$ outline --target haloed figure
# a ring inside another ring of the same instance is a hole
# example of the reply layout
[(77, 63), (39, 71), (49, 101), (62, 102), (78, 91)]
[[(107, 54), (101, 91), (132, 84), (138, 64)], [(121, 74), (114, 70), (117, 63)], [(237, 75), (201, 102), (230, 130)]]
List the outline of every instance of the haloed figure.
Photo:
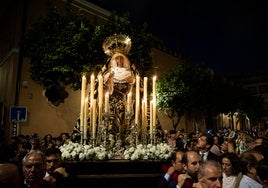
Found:
[(104, 74), (104, 80), (105, 86), (111, 95), (113, 93), (114, 89), (120, 90), (125, 87), (128, 88), (128, 93), (130, 90), (129, 86), (124, 84), (134, 84), (135, 81), (134, 76), (134, 75), (131, 70), (130, 66), (130, 62), (127, 58), (127, 57), (120, 53), (115, 53), (111, 59), (108, 72)]

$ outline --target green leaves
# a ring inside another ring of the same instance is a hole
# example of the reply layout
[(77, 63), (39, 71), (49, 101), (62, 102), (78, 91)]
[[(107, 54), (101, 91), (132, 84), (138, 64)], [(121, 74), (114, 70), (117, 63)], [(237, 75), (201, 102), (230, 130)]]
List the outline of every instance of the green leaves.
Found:
[(210, 96), (209, 91), (211, 87), (211, 82), (209, 78), (211, 76), (207, 72), (198, 65), (194, 64), (185, 63), (180, 66), (173, 69), (168, 73), (165, 76), (158, 84), (158, 90), (159, 102), (158, 100), (159, 106), (163, 109), (172, 109), (178, 113), (183, 113), (196, 110), (200, 110), (205, 109), (208, 100), (208, 96)]
[(146, 28), (137, 28), (131, 24), (130, 15), (126, 13), (122, 17), (113, 12), (105, 25), (93, 27), (81, 14), (73, 14), (71, 7), (71, 1), (67, 0), (64, 13), (60, 13), (56, 6), (48, 5), (48, 13), (46, 17), (41, 18), (29, 29), (24, 38), (22, 49), (23, 56), (31, 58), (31, 69), (30, 67), (31, 78), (41, 84), (45, 89), (55, 87), (59, 84), (63, 86), (69, 86), (75, 90), (80, 89), (81, 85), (81, 75), (84, 74), (88, 77), (93, 73), (97, 73), (101, 68), (109, 59), (104, 53), (102, 48), (102, 44), (106, 38), (115, 34), (127, 34), (132, 40), (133, 45), (131, 51), (128, 55), (131, 62), (135, 64), (141, 71), (144, 76), (150, 71), (152, 66), (152, 62), (150, 54), (150, 45), (151, 35), (146, 32)]
[(197, 64), (183, 63), (182, 65), (173, 69), (164, 76), (157, 84), (158, 105), (161, 110), (171, 111), (174, 115), (178, 114), (182, 115), (187, 114), (196, 114), (201, 111), (206, 117), (210, 117), (212, 114), (223, 113), (227, 113), (242, 112), (248, 115), (251, 120), (255, 120), (261, 117), (262, 111), (263, 113), (262, 99), (250, 95), (248, 91), (244, 88), (231, 82), (226, 81), (226, 79), (214, 74), (214, 73), (211, 69), (202, 67)]

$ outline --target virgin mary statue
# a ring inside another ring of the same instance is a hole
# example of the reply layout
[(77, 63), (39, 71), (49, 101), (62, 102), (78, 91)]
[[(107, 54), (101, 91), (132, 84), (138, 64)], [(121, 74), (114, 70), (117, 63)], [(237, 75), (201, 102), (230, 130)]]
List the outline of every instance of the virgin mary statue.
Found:
[[(133, 106), (135, 99), (135, 82), (135, 77), (139, 74), (134, 66), (126, 56), (130, 49), (131, 45), (131, 40), (125, 35), (115, 35), (108, 38), (103, 45), (104, 52), (111, 57), (110, 61), (102, 69), (99, 74), (103, 76), (104, 80), (104, 90), (109, 93), (110, 105), (110, 122), (108, 130), (119, 139), (124, 143), (126, 135), (129, 133), (131, 123), (134, 118), (133, 117), (134, 113)], [(127, 96), (131, 91), (132, 95), (132, 102), (130, 105), (130, 112), (126, 112)]]

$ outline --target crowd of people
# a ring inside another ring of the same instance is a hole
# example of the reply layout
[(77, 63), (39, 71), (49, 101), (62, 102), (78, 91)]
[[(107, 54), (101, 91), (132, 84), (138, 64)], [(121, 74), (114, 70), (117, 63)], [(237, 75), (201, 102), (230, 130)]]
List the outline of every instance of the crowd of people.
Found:
[(5, 155), (1, 155), (0, 157), (0, 161), (7, 161), (17, 163), (21, 163), (22, 158), (31, 150), (40, 150), (44, 152), (47, 148), (58, 148), (70, 139), (70, 137), (69, 133), (62, 133), (58, 136), (53, 138), (52, 134), (47, 134), (42, 138), (41, 139), (37, 133), (35, 133), (31, 135), (23, 135), (21, 134), (17, 136), (12, 137), (10, 144), (1, 149)]
[[(170, 130), (167, 139), (167, 143), (174, 148), (174, 152), (172, 153), (168, 162), (163, 164), (163, 173), (159, 178), (157, 183), (157, 188), (186, 188), (190, 187), (203, 188), (215, 187), (232, 188), (268, 188), (268, 160), (267, 156), (268, 152), (268, 131), (261, 131), (257, 132), (252, 130), (236, 131), (226, 128), (221, 130), (213, 131), (212, 130), (201, 133), (198, 131), (188, 134), (182, 130), (178, 131)], [(36, 134), (27, 136), (21, 135), (12, 138), (12, 143), (2, 150), (5, 155), (1, 155), (0, 168), (0, 187), (27, 187), (34, 188), (75, 187), (76, 182), (76, 178), (69, 168), (64, 165), (61, 156), (60, 146), (69, 141), (70, 137), (68, 133), (63, 133), (56, 137), (48, 134), (41, 138)]]
[(1, 155), (0, 170), (0, 187), (11, 188), (64, 188), (68, 188), (75, 187), (76, 178), (74, 174), (71, 173), (71, 170), (64, 166), (61, 155), (62, 155), (59, 147), (69, 140), (70, 138), (68, 133), (62, 133), (61, 135), (55, 138), (50, 134), (47, 134), (44, 138), (40, 139), (37, 133), (29, 136), (19, 135), (12, 138), (12, 142), (6, 147), (1, 150), (6, 155)]
[(268, 152), (268, 130), (262, 130), (258, 131), (252, 130), (235, 131), (227, 128), (215, 131), (212, 130), (201, 133), (198, 131), (188, 134), (182, 130), (180, 131), (171, 130), (169, 133), (168, 142), (176, 150), (172, 154), (169, 163), (163, 165), (163, 174), (160, 178), (157, 185), (158, 188), (189, 188), (193, 187), (198, 188), (221, 188), (268, 188), (268, 160), (267, 156)]

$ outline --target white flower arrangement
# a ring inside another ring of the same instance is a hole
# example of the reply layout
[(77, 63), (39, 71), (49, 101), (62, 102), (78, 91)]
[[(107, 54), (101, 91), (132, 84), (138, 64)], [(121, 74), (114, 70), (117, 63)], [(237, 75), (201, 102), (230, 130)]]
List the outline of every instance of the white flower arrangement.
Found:
[[(70, 142), (69, 142), (60, 147), (60, 149), (62, 153), (62, 159), (66, 161), (84, 161), (101, 160), (105, 160), (112, 159), (115, 155), (113, 152), (113, 148), (109, 150), (102, 146), (97, 146), (93, 147), (92, 145), (84, 145), (77, 143)], [(164, 161), (168, 159), (174, 150), (171, 146), (166, 143), (159, 143), (161, 144), (154, 145), (150, 144), (144, 145), (140, 144), (136, 146), (129, 147), (129, 148), (124, 150), (123, 153), (123, 158), (127, 160), (151, 160)]]
[(105, 147), (101, 146), (94, 147), (91, 145), (84, 145), (77, 143), (69, 142), (61, 146), (60, 149), (62, 153), (62, 159), (66, 161), (72, 161), (99, 160), (104, 160), (108, 159), (108, 152)]
[(124, 155), (125, 159), (132, 160), (157, 160), (161, 161), (166, 160), (170, 157), (171, 153), (175, 150), (171, 146), (165, 143), (159, 143), (161, 144), (153, 145), (152, 144), (144, 145), (140, 144), (135, 147), (131, 147), (127, 149), (124, 151)]

